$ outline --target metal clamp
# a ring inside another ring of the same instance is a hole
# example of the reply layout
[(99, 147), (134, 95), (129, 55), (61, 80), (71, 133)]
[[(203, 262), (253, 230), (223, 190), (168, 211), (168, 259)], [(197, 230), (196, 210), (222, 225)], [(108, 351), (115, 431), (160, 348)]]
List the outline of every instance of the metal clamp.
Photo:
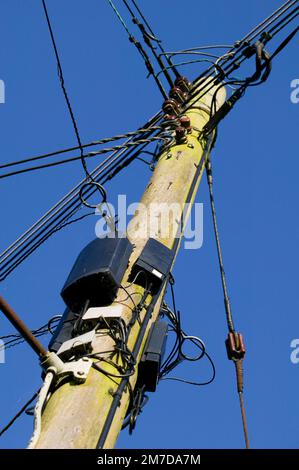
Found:
[(74, 379), (78, 383), (84, 383), (86, 380), (90, 369), (92, 365), (92, 360), (87, 357), (83, 357), (78, 360), (64, 363), (54, 352), (49, 352), (46, 357), (42, 358), (41, 364), (42, 368), (47, 372), (52, 371), (55, 375), (56, 382), (61, 379), (69, 376)]

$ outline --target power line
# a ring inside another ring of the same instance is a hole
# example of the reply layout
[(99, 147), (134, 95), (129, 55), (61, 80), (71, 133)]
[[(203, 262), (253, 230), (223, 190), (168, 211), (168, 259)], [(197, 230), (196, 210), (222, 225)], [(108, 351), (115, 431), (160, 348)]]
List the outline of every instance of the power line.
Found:
[[(148, 144), (153, 142), (162, 141), (167, 142), (165, 137), (154, 136), (146, 139), (141, 139), (136, 141), (124, 143), (123, 144), (91, 152), (84, 154), (84, 159), (89, 158), (124, 149), (127, 149), (131, 147), (135, 148), (143, 144)], [(2, 179), (20, 174), (23, 174), (29, 172), (48, 168), (56, 166), (74, 162), (82, 159), (82, 155), (76, 156), (54, 162), (34, 166), (0, 175), (0, 179)]]
[[(215, 83), (220, 83), (224, 78), (228, 76), (236, 70), (240, 68), (241, 64), (248, 59), (244, 51), (242, 52), (236, 57), (236, 51), (237, 51), (241, 51), (246, 48), (248, 50), (251, 46), (250, 42), (247, 41), (244, 43), (241, 41), (236, 43), (237, 47), (235, 52), (231, 51), (227, 52), (223, 57), (230, 57), (230, 61), (226, 61), (226, 63), (222, 65), (222, 73), (217, 74), (215, 78), (211, 73), (212, 67), (209, 68), (210, 72), (208, 76), (204, 71), (200, 76), (195, 79), (193, 87), (193, 92), (190, 97), (189, 100), (196, 98), (200, 99), (214, 87)], [(266, 44), (272, 39), (280, 32), (282, 28), (278, 29), (280, 30), (275, 29), (270, 36), (263, 29), (261, 32), (261, 39), (262, 43)], [(274, 58), (277, 54), (277, 53), (281, 51), (281, 46), (280, 45), (273, 55)], [(187, 107), (184, 108), (184, 112), (190, 108), (187, 103)], [(203, 86), (200, 81), (204, 78), (205, 79)], [(283, 12), (281, 12), (278, 17), (279, 19)], [(196, 85), (197, 82), (200, 85)], [(255, 39), (256, 35), (253, 38)], [(299, 8), (298, 6), (296, 10)]]
[(19, 417), (23, 415), (23, 414), (26, 410), (37, 397), (40, 391), (40, 388), (38, 391), (34, 393), (34, 394), (27, 402), (16, 414), (9, 422), (8, 424), (3, 427), (0, 431), (0, 436), (2, 436), (15, 422)]
[[(225, 57), (225, 63), (223, 66), (223, 68), (228, 75), (241, 65), (247, 58), (241, 52), (247, 47), (260, 35), (264, 34), (267, 28), (276, 22), (293, 6), (299, 1), (297, 0), (289, 0), (255, 28), (242, 39), (236, 42), (234, 45), (223, 57)], [(193, 87), (194, 89), (198, 88), (198, 84), (203, 78), (208, 79), (211, 77), (213, 68), (211, 65), (208, 70), (199, 75), (193, 82)], [(268, 40), (271, 40), (275, 35), (273, 30), (272, 37), (268, 37)], [(233, 69), (231, 69), (227, 66), (233, 64)], [(217, 77), (221, 80), (223, 77), (220, 75)], [(237, 53), (239, 55), (236, 57)]]
[(160, 91), (164, 99), (167, 99), (167, 94), (161, 82), (157, 77), (155, 73), (154, 68), (152, 64), (148, 55), (141, 44), (132, 34), (129, 30), (124, 20), (112, 0), (107, 0), (109, 4), (113, 10), (119, 20), (127, 33), (130, 41), (136, 47), (142, 58), (150, 75), (153, 76)]
[[(147, 27), (151, 34), (155, 37), (157, 37), (156, 36), (148, 21), (142, 12), (140, 8), (135, 0), (131, 0), (137, 11)], [(177, 70), (175, 64), (173, 64), (171, 58), (166, 54), (165, 56), (169, 66), (172, 68), (177, 78), (180, 77), (180, 73)], [(157, 40), (157, 43), (158, 47), (162, 53), (165, 53), (164, 49), (160, 40)]]
[[(41, 244), (40, 240), (36, 242), (35, 247), (31, 244), (33, 250), (32, 252), (26, 240), (33, 239), (33, 243), (36, 238), (36, 234), (40, 231), (45, 232), (45, 224), (51, 225), (57, 221), (58, 225), (58, 213), (62, 210), (61, 214), (73, 214), (79, 209), (80, 205), (75, 205), (73, 201), (78, 195), (79, 189), (82, 183), (80, 183), (72, 190), (37, 222), (0, 255), (0, 267), (2, 280), (12, 271), (18, 263), (14, 264), (10, 264), (12, 270), (9, 267), (9, 263), (13, 262), (13, 260), (17, 260), (16, 256), (22, 261)], [(110, 178), (107, 164), (113, 165), (113, 174), (116, 174), (122, 168), (134, 160), (129, 155), (122, 150), (119, 155), (113, 155), (107, 159), (94, 170), (93, 175), (97, 178), (105, 172), (106, 180)], [(209, 91), (208, 86), (212, 87), (215, 82), (220, 79), (221, 75), (219, 72), (210, 81), (205, 82), (204, 86), (198, 85), (194, 86), (195, 91), (189, 100), (196, 96), (199, 98)], [(235, 69), (235, 65), (231, 66), (230, 64), (235, 64), (235, 58), (226, 53), (223, 57), (230, 57), (225, 59), (226, 64), (224, 68), (226, 74)], [(148, 126), (155, 125), (161, 117), (161, 113), (159, 113), (149, 122)], [(233, 48), (238, 51), (245, 47), (245, 44), (240, 41)], [(22, 245), (26, 247), (25, 243), (27, 243), (28, 248), (25, 256), (22, 255), (21, 249)], [(194, 83), (198, 82), (202, 76), (207, 74), (203, 73), (196, 79)], [(122, 161), (120, 165), (116, 164), (120, 157)], [(241, 55), (242, 61), (247, 60), (245, 56)], [(293, 4), (297, 2), (286, 2), (289, 4)], [(90, 197), (94, 191), (89, 191)], [(280, 18), (283, 12), (278, 13)], [(183, 111), (188, 110), (188, 105)], [(65, 205), (67, 201), (71, 205)], [(17, 255), (15, 253), (17, 249), (19, 250)], [(8, 262), (9, 258), (12, 261)], [(259, 30), (259, 33), (263, 31)]]
[[(36, 161), (72, 151), (80, 149), (80, 146), (74, 146), (72, 147), (66, 148), (48, 153), (19, 160), (13, 162), (9, 162), (4, 164), (0, 164), (0, 169), (18, 165), (25, 163)], [(82, 148), (86, 148), (91, 146), (95, 146), (104, 144), (118, 140), (126, 139), (127, 138), (141, 135), (148, 132), (148, 129), (139, 129), (135, 131), (130, 131), (122, 134), (118, 134), (114, 136), (106, 138), (103, 138), (99, 140), (95, 140), (89, 143), (83, 144), (81, 146)], [(150, 126), (153, 131), (157, 130), (161, 130), (164, 128), (161, 126)]]
[[(78, 149), (81, 147), (76, 146), (71, 148), (63, 149), (58, 151), (35, 157), (32, 157), (14, 162), (10, 162), (5, 164), (0, 165), (0, 168), (5, 168), (10, 166), (17, 165), (23, 163), (53, 156), (62, 153)], [(236, 46), (222, 45), (211, 45), (207, 46), (201, 46), (174, 52), (175, 53), (163, 51), (163, 55), (172, 54), (184, 53), (191, 52), (196, 50), (216, 48), (223, 48), (230, 47), (234, 48)], [(122, 138), (128, 137), (130, 135), (134, 135), (134, 131), (131, 133), (121, 134), (110, 138), (102, 139), (98, 141), (94, 141), (80, 146), (85, 147), (106, 143)], [(287, 2), (287, 4), (291, 4), (291, 6), (299, 0), (291, 1)], [(223, 55), (225, 56), (220, 56), (220, 58), (231, 54), (231, 51), (230, 51)], [(241, 44), (244, 40), (236, 42), (236, 45)], [(143, 132), (143, 130), (140, 130), (136, 132)], [(178, 64), (179, 65), (183, 65), (186, 63)], [(282, 7), (277, 10), (278, 11), (282, 9)], [(269, 24), (272, 24), (273, 20), (272, 18), (272, 22)], [(280, 15), (283, 13), (281, 11)], [(159, 74), (162, 72), (160, 70)], [(260, 24), (264, 24), (264, 22)], [(287, 7), (290, 8), (290, 6)], [(224, 73), (224, 71), (221, 72)]]
[[(77, 184), (74, 188), (48, 211), (22, 235), (0, 255), (0, 280), (4, 279), (18, 266), (51, 236), (55, 228), (75, 214), (82, 206), (79, 195), (82, 185), (85, 184), (85, 179)], [(104, 160), (101, 164), (96, 167), (92, 174), (94, 180), (103, 183), (109, 180), (123, 168), (133, 161), (148, 144), (144, 144), (134, 154), (131, 149), (125, 151), (124, 149), (119, 152), (115, 152)], [(151, 135), (151, 125), (156, 125), (160, 118), (159, 114), (151, 119), (146, 125), (141, 127), (145, 129), (148, 125), (148, 135)], [(90, 186), (83, 194), (85, 199), (89, 198), (97, 190)]]
[(168, 69), (164, 69), (164, 64), (160, 57), (157, 53), (154, 46), (152, 44), (152, 40), (159, 44), (162, 43), (156, 37), (146, 21), (144, 16), (142, 15), (140, 10), (135, 3), (135, 7), (139, 13), (145, 21), (150, 30), (152, 34), (150, 35), (146, 30), (144, 24), (139, 21), (136, 17), (133, 11), (126, 0), (122, 0), (124, 4), (128, 10), (132, 18), (133, 23), (138, 27), (143, 37), (145, 43), (150, 49), (152, 53), (159, 65), (163, 73), (171, 88), (173, 87), (173, 82), (167, 70)]
[(54, 35), (49, 16), (45, 0), (42, 0), (42, 3), (52, 43), (56, 59), (58, 71), (58, 75), (63, 93), (67, 106), (72, 123), (78, 144), (80, 151), (80, 156), (81, 162), (85, 172), (86, 176), (91, 179), (91, 175), (90, 175), (84, 158), (84, 154), (80, 136), (78, 128), (74, 114), (68, 94), (65, 86), (65, 82), (62, 68), (57, 47), (55, 40)]

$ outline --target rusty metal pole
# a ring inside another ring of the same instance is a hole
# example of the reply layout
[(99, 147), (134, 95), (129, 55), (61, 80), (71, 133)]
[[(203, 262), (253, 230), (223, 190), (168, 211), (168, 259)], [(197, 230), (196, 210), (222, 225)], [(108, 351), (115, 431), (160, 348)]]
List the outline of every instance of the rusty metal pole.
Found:
[(46, 350), (32, 333), (16, 313), (11, 307), (4, 299), (1, 295), (0, 297), (0, 309), (4, 314), (9, 321), (16, 329), (20, 333), (24, 339), (30, 346), (34, 351), (40, 358), (44, 357), (48, 354)]

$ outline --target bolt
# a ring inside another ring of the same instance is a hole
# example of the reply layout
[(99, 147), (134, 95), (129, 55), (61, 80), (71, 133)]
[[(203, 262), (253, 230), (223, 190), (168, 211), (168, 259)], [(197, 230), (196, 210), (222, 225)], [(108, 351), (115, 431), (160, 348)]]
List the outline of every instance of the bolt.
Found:
[(84, 358), (83, 356), (82, 361), (87, 362), (89, 362), (89, 358), (85, 357)]
[(172, 156), (172, 154), (171, 153), (167, 153), (167, 158), (171, 158)]
[(192, 143), (191, 143), (188, 143), (187, 147), (192, 148), (193, 150), (194, 146)]

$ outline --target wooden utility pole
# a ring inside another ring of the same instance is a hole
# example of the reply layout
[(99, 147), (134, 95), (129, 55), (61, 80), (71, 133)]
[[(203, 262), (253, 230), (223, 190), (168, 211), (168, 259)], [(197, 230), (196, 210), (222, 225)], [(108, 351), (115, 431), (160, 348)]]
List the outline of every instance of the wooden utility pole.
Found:
[[(132, 266), (137, 259), (146, 243), (147, 239), (142, 232), (146, 223), (154, 233), (150, 233), (151, 237), (159, 241), (169, 248), (180, 247), (174, 235), (179, 231), (185, 203), (193, 203), (205, 165), (205, 140), (200, 136), (200, 132), (208, 121), (212, 98), (215, 92), (215, 87), (200, 100), (194, 99), (191, 108), (184, 114), (190, 118), (192, 130), (187, 136), (187, 142), (173, 146), (161, 154), (151, 179), (146, 188), (137, 210), (128, 228), (128, 237), (134, 246), (129, 265), (122, 281), (123, 287), (128, 285), (128, 277)], [(119, 390), (120, 379), (112, 379), (92, 367), (84, 384), (75, 384), (68, 381), (57, 388), (52, 394), (45, 407), (42, 417), (41, 433), (35, 448), (70, 448), (74, 449), (85, 448), (96, 448), (101, 438), (101, 448), (113, 448), (121, 428), (129, 403), (130, 396), (128, 387), (124, 387), (120, 397)], [(150, 305), (151, 316), (147, 324), (137, 356), (137, 366), (151, 325), (158, 316), (165, 291), (165, 285), (155, 300), (148, 294), (144, 307), (140, 313), (140, 322), (135, 322), (128, 339), (128, 347), (132, 351), (136, 345), (142, 322)], [(131, 320), (133, 303), (138, 301), (145, 291), (140, 285), (132, 284), (127, 289), (131, 297), (120, 288), (116, 300), (122, 307), (122, 317), (127, 324)], [(94, 343), (93, 352), (111, 350), (114, 344), (110, 336), (101, 334)], [(174, 204), (179, 205), (180, 209), (179, 217), (169, 218), (167, 231), (157, 223), (157, 218), (163, 221), (168, 219), (168, 207)], [(217, 93), (217, 107), (221, 105), (226, 97), (223, 89)], [(131, 389), (134, 389), (137, 380), (138, 366), (136, 372), (130, 379)], [(149, 208), (154, 206), (156, 210), (154, 220), (148, 220)], [(102, 365), (109, 372), (115, 373), (115, 368), (109, 364)]]

